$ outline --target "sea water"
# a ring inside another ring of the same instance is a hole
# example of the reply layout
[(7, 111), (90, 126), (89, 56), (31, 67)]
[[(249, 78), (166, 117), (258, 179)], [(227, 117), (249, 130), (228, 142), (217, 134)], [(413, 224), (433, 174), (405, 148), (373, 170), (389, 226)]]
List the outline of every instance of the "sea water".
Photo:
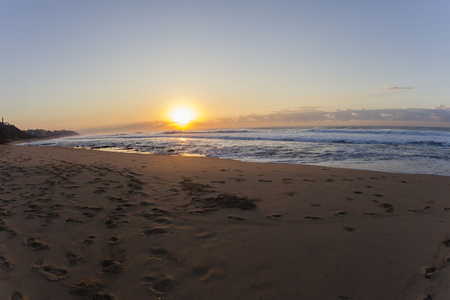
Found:
[(118, 151), (128, 151), (164, 155), (193, 155), (214, 157), (253, 162), (303, 164), (413, 174), (430, 174), (450, 176), (450, 128), (396, 127), (282, 127), (274, 128), (213, 129), (209, 130), (172, 131), (145, 133), (118, 134), (74, 137), (28, 143), (25, 145), (54, 145)]

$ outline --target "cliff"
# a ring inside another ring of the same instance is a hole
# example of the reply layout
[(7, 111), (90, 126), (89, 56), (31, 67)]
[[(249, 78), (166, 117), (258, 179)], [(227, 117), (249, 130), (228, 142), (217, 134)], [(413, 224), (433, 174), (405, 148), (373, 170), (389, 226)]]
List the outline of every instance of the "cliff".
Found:
[(4, 144), (13, 141), (28, 139), (37, 138), (57, 138), (69, 136), (80, 135), (74, 131), (63, 130), (59, 130), (55, 131), (40, 129), (26, 130), (21, 130), (15, 126), (11, 124), (7, 123), (0, 123), (0, 144)]

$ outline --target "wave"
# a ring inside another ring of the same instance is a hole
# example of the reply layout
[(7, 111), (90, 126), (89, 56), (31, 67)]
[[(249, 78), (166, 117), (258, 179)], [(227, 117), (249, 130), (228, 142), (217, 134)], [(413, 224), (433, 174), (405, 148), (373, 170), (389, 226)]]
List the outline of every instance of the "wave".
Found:
[[(327, 136), (320, 137), (312, 136), (293, 137), (291, 136), (247, 136), (219, 135), (198, 135), (194, 134), (188, 135), (180, 135), (172, 134), (169, 138), (177, 141), (181, 138), (199, 142), (203, 140), (212, 142), (216, 140), (218, 144), (224, 141), (244, 142), (266, 142), (305, 143), (330, 144), (349, 144), (392, 145), (407, 145), (418, 146), (441, 147), (450, 147), (450, 139), (439, 140), (431, 139), (374, 139), (369, 137), (365, 138), (351, 138), (340, 136), (331, 137)], [(86, 139), (74, 138), (60, 140), (41, 142), (33, 142), (29, 144), (42, 145), (91, 146), (89, 147), (102, 146), (100, 147), (110, 146), (114, 147), (115, 145), (130, 142), (134, 140), (133, 144), (140, 143), (146, 144), (155, 143), (164, 143), (169, 136), (147, 136), (120, 136), (98, 137)], [(137, 140), (143, 140), (138, 142)]]
[(434, 136), (448, 136), (450, 139), (450, 129), (444, 128), (418, 128), (414, 130), (412, 129), (375, 129), (353, 128), (338, 128), (334, 129), (320, 128), (314, 128), (310, 131), (317, 133), (326, 133), (349, 134), (355, 134), (359, 135), (363, 134), (368, 135), (402, 135), (407, 136), (411, 135), (415, 136), (419, 135)]
[[(244, 136), (222, 135), (201, 135), (192, 134), (188, 135), (173, 135), (172, 138), (183, 138), (211, 140), (243, 141), (257, 141), (290, 142), (317, 143), (330, 143), (337, 144), (335, 143), (349, 144), (375, 144), (398, 145), (412, 145), (443, 146), (445, 147), (450, 146), (450, 138), (448, 142), (425, 139), (420, 140), (382, 139), (372, 139), (369, 137), (366, 139), (347, 138), (339, 137), (321, 137), (309, 136), (297, 137), (289, 136), (285, 137), (281, 136)], [(158, 138), (160, 136), (154, 136), (154, 138)]]

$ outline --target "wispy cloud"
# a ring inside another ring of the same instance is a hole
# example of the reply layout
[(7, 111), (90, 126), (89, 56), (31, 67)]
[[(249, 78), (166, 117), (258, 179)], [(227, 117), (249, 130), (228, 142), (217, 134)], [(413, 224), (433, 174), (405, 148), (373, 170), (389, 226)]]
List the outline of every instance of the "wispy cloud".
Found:
[(412, 87), (401, 87), (391, 86), (387, 86), (381, 89), (378, 90), (383, 91), (387, 91), (400, 90), (404, 90), (415, 89)]
[(450, 106), (438, 105), (431, 109), (423, 108), (415, 108), (397, 109), (393, 108), (383, 109), (364, 109), (356, 110), (352, 109), (340, 110), (339, 109), (331, 112), (309, 108), (299, 108), (287, 109), (276, 112), (272, 112), (267, 114), (257, 114), (243, 115), (238, 117), (222, 118), (218, 122), (231, 123), (263, 123), (267, 122), (276, 123), (298, 123), (321, 122), (332, 122), (367, 121), (384, 122), (388, 121), (393, 122), (424, 123), (450, 123)]

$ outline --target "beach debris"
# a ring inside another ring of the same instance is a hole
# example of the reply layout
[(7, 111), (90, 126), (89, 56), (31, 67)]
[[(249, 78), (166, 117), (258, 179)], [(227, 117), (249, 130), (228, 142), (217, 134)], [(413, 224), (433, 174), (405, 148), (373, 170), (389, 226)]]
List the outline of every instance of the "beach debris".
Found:
[(257, 207), (254, 201), (256, 200), (251, 200), (246, 197), (240, 197), (233, 194), (223, 193), (215, 197), (196, 200), (202, 202), (202, 208), (209, 211), (214, 210), (221, 208), (238, 208), (242, 210), (253, 210)]
[(207, 184), (204, 184), (192, 182), (192, 180), (188, 178), (184, 178), (182, 182), (180, 183), (182, 187), (180, 188), (183, 190), (188, 191), (189, 194), (194, 195), (199, 195), (209, 193), (211, 193), (215, 191), (213, 187)]

